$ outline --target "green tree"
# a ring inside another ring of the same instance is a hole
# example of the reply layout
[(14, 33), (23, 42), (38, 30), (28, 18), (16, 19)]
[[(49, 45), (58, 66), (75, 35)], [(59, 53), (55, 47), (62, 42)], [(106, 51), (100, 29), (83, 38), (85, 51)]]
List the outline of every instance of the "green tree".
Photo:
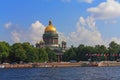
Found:
[(35, 47), (30, 47), (27, 51), (26, 53), (27, 57), (27, 62), (39, 62), (38, 55), (38, 49), (34, 48)]
[(63, 58), (64, 61), (77, 60), (75, 51), (74, 50), (72, 46), (71, 48), (64, 53)]
[(38, 48), (38, 58), (39, 62), (44, 62), (48, 61), (48, 55), (45, 50), (44, 48), (40, 48), (39, 50)]
[(27, 57), (26, 54), (26, 52), (23, 47), (21, 43), (16, 43), (12, 45), (11, 48), (10, 58), (12, 62), (16, 62), (25, 61)]
[(109, 44), (108, 51), (110, 55), (110, 60), (116, 60), (117, 56), (112, 56), (115, 54), (119, 54), (120, 50), (120, 45), (119, 45), (113, 41)]
[(37, 57), (38, 50), (34, 47), (31, 45), (29, 44), (31, 43), (26, 42), (22, 44), (23, 47), (26, 52), (26, 56), (27, 56), (26, 62), (37, 62), (38, 60), (38, 55)]
[(17, 48), (15, 51), (15, 57), (17, 61), (25, 61), (26, 59), (26, 51), (22, 48)]
[(48, 47), (46, 47), (46, 51), (48, 55), (49, 62), (57, 61), (57, 59), (56, 55), (53, 50), (52, 50)]
[[(95, 48), (91, 46), (86, 46), (83, 50), (82, 55), (83, 53), (82, 57), (83, 55), (82, 60), (87, 61), (85, 60), (91, 59), (93, 61), (97, 60), (97, 58), (93, 56), (91, 56), (95, 54)], [(87, 54), (91, 55), (88, 57), (85, 55)]]
[[(95, 47), (95, 51), (97, 54), (104, 55), (107, 53), (108, 55), (108, 51), (107, 48), (103, 45), (96, 45)], [(99, 61), (105, 60), (107, 58), (103, 56), (99, 56), (97, 57)]]
[[(96, 52), (95, 51), (94, 47), (90, 46), (86, 46), (82, 44), (80, 44), (77, 48), (77, 60), (80, 61), (86, 61), (91, 58), (93, 60), (95, 60), (95, 57), (91, 56), (92, 55)], [(89, 55), (89, 56), (88, 57), (88, 55)]]
[(83, 56), (85, 55), (83, 52), (83, 51), (85, 47), (83, 44), (80, 44), (77, 48), (76, 55), (77, 53), (77, 61), (79, 61), (83, 60)]
[(3, 41), (4, 42), (0, 42), (0, 62), (3, 62), (1, 63), (6, 62), (8, 61), (9, 51), (10, 53), (10, 47), (8, 43)]

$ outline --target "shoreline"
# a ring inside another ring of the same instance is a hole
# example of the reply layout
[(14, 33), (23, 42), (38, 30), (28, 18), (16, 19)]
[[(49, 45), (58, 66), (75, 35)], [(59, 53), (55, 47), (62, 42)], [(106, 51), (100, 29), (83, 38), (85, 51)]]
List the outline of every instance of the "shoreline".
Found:
[(116, 66), (120, 66), (120, 62), (112, 61), (103, 61), (96, 63), (98, 62), (90, 62), (86, 61), (82, 61), (80, 62), (72, 62), (74, 63), (70, 62), (59, 62), (45, 63), (33, 63), (19, 64), (8, 64), (10, 63), (4, 64), (0, 64), (0, 68), (32, 68), (47, 67), (109, 67)]
[(34, 63), (20, 64), (0, 64), (0, 68), (33, 68), (46, 67), (86, 67), (95, 66), (96, 68), (97, 64), (96, 63), (82, 62), (72, 62), (74, 63), (68, 62), (54, 62), (50, 63)]

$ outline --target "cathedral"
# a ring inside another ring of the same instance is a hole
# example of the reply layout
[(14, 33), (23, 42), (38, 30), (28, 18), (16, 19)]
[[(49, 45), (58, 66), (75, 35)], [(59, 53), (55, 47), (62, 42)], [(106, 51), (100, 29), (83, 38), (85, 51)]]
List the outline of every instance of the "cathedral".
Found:
[(43, 41), (44, 41), (46, 46), (54, 47), (58, 47), (59, 46), (58, 43), (58, 34), (55, 27), (53, 26), (51, 21), (49, 21), (49, 24), (45, 29), (43, 36)]
[(53, 26), (52, 21), (49, 21), (49, 23), (47, 27), (45, 28), (43, 36), (43, 40), (39, 41), (41, 42), (36, 43), (36, 47), (39, 48), (48, 47), (54, 51), (57, 57), (57, 61), (59, 62), (62, 61), (62, 56), (66, 49), (66, 43), (67, 42), (63, 41), (59, 44), (59, 36), (55, 27)]

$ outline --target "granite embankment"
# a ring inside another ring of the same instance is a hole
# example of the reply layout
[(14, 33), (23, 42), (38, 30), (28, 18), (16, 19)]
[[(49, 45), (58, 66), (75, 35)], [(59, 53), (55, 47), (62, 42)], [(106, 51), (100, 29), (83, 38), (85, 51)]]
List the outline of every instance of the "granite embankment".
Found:
[(115, 66), (120, 66), (120, 62), (112, 61), (102, 61), (97, 63), (95, 62), (91, 62), (83, 61), (85, 62), (81, 61), (83, 62), (73, 62), (75, 63), (67, 62), (59, 62), (45, 63), (34, 63), (20, 64), (8, 64), (10, 63), (4, 64), (0, 64), (0, 68), (29, 68), (42, 67), (102, 67)]
[(112, 61), (102, 61), (98, 63), (98, 66), (101, 67), (105, 67), (112, 66), (110, 67), (115, 66), (120, 66), (120, 62)]
[(34, 63), (20, 64), (0, 64), (0, 68), (28, 68), (41, 67), (78, 67), (91, 66), (96, 66), (96, 63), (89, 64), (89, 62), (76, 62), (72, 63), (68, 62), (55, 62), (51, 63)]

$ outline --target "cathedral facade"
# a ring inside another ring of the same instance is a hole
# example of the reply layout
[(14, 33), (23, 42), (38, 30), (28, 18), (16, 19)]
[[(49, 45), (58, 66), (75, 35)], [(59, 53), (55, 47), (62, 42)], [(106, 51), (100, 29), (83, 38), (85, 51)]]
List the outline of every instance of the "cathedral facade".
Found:
[(59, 36), (56, 29), (52, 24), (52, 21), (49, 21), (49, 23), (47, 27), (45, 28), (43, 36), (43, 40), (42, 40), (38, 43), (36, 45), (37, 48), (49, 47), (50, 48), (54, 51), (58, 59), (57, 58), (58, 62), (62, 61), (62, 56), (65, 51), (66, 47), (66, 43), (67, 42), (63, 41), (59, 44)]

